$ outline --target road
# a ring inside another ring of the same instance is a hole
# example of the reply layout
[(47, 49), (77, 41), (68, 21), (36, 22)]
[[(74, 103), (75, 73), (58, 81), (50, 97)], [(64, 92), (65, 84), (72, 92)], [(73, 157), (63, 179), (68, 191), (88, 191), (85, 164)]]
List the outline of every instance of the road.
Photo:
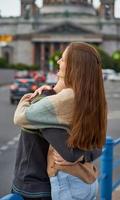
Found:
[(3, 87), (1, 88), (0, 89), (0, 196), (9, 192), (11, 183), (13, 176), (13, 171), (15, 159), (16, 146), (18, 139), (19, 129), (13, 125), (13, 114), (16, 106), (10, 105), (9, 100), (9, 92), (8, 87)]
[[(3, 87), (1, 88), (0, 89), (0, 197), (10, 192), (10, 187), (12, 182), (13, 176), (13, 172), (15, 160), (15, 156), (17, 145), (17, 144), (19, 137), (19, 128), (15, 127), (13, 124), (13, 117), (14, 111), (16, 106), (10, 105), (9, 100), (9, 92), (8, 87)], [(108, 117), (108, 125), (107, 134), (112, 136), (114, 139), (120, 137), (120, 82), (118, 83), (109, 82), (105, 82), (105, 87), (108, 104), (108, 108), (109, 112)], [(117, 158), (118, 155), (119, 156), (120, 149), (119, 147), (115, 154)]]

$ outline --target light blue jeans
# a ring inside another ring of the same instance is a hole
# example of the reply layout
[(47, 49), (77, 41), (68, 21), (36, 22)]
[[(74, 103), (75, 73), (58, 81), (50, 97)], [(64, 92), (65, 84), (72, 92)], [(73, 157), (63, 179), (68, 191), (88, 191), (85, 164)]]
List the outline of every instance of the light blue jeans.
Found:
[(98, 183), (97, 179), (94, 183), (90, 184), (87, 184), (85, 183), (80, 179), (76, 177), (69, 174), (65, 173), (61, 171), (59, 171), (56, 176), (52, 177), (50, 177), (51, 186), (51, 190), (52, 200), (96, 200), (96, 196), (98, 191)]

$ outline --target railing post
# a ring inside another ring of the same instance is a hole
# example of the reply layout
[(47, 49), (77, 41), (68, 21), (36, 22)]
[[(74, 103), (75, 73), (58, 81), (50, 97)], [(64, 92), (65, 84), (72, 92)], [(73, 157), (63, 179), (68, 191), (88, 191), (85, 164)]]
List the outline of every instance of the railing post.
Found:
[(109, 135), (106, 139), (106, 141), (105, 148), (100, 160), (100, 169), (101, 173), (100, 171), (101, 176), (100, 185), (100, 200), (111, 200), (112, 198), (112, 174), (113, 158), (113, 140)]

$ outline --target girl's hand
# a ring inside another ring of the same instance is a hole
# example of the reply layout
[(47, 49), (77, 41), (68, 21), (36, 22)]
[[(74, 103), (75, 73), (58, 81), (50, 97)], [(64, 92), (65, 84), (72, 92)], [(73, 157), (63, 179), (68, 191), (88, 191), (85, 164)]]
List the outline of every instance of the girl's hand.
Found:
[(31, 98), (32, 93), (28, 93), (24, 95), (23, 95), (19, 102), (20, 103), (24, 101), (29, 102), (30, 96)]
[(53, 150), (53, 154), (54, 162), (58, 165), (73, 165), (77, 163), (75, 162), (69, 162), (63, 159), (62, 157), (57, 151)]
[(44, 85), (40, 87), (36, 90), (35, 91), (30, 97), (29, 100), (31, 100), (36, 96), (39, 94), (40, 95), (41, 94), (43, 90), (51, 90), (52, 88), (52, 87), (48, 85)]
[(22, 100), (29, 100), (30, 96), (31, 98), (32, 93), (28, 93), (24, 95), (23, 96), (21, 99)]

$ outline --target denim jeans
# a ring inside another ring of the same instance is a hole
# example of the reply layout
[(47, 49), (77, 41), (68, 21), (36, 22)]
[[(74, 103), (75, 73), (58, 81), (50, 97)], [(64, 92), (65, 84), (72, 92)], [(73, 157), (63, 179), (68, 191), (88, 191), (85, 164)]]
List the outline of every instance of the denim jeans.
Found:
[(90, 184), (87, 184), (84, 182), (79, 178), (63, 172), (61, 171), (59, 171), (56, 176), (52, 177), (50, 177), (51, 186), (51, 190), (52, 200), (96, 200), (96, 197), (98, 189), (98, 183), (97, 179), (94, 183)]

